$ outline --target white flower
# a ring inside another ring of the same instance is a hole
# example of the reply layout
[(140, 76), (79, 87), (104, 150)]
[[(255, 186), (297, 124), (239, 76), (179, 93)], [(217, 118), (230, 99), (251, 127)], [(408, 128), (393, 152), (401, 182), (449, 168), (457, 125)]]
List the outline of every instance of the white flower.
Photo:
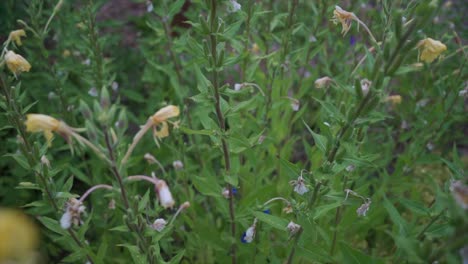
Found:
[(351, 172), (355, 170), (355, 167), (352, 163), (350, 166), (349, 164), (346, 168), (346, 171), (349, 172)]
[(301, 226), (297, 224), (292, 221), (287, 225), (287, 229), (290, 233), (290, 235), (293, 235), (297, 233), (301, 228)]
[(228, 6), (228, 12), (230, 13), (234, 13), (240, 10), (241, 8), (241, 6), (237, 1), (233, 0), (228, 1), (230, 2)]
[(450, 192), (451, 190), (452, 194), (459, 206), (466, 210), (468, 209), (468, 186), (464, 184), (461, 180), (457, 180), (452, 182), (450, 188)]
[(369, 209), (371, 202), (372, 201), (368, 198), (367, 197), (367, 201), (360, 206), (356, 211), (359, 217), (360, 216), (366, 216), (367, 212)]
[(294, 191), (301, 195), (308, 192), (309, 190), (307, 186), (306, 187), (305, 182), (302, 176), (303, 175), (299, 176), (297, 180), (290, 181), (290, 183), (293, 187), (294, 185)]
[(68, 211), (66, 211), (62, 216), (60, 220), (60, 224), (63, 229), (68, 229), (70, 228), (72, 223), (71, 224), (72, 218), (71, 213)]
[(78, 225), (82, 223), (81, 218), (81, 213), (85, 212), (86, 207), (83, 205), (81, 201), (75, 198), (70, 198), (66, 205), (66, 209), (60, 220), (61, 227), (64, 229), (69, 229), (72, 225)]
[(181, 162), (183, 161), (177, 160), (173, 162), (173, 166), (175, 170), (180, 170), (184, 168), (184, 164)]
[(291, 106), (292, 110), (297, 112), (298, 111), (300, 107), (300, 103), (299, 100), (295, 99), (292, 99), (291, 102)]
[(230, 198), (229, 191), (227, 188), (223, 188), (222, 191), (223, 198), (224, 196), (227, 200), (228, 199)]
[(167, 208), (171, 208), (174, 206), (175, 202), (173, 198), (169, 188), (164, 180), (159, 180), (156, 185), (156, 189), (157, 193), (161, 206), (162, 206), (167, 209)]
[(368, 94), (370, 87), (372, 83), (372, 82), (367, 79), (364, 79), (360, 81), (361, 87), (362, 92), (365, 97)]
[(147, 7), (146, 5), (147, 9), (146, 9), (148, 13), (152, 12), (154, 8), (153, 3), (151, 1), (147, 1)]
[(237, 83), (234, 85), (234, 90), (236, 91), (240, 91), (243, 87), (245, 85)]
[(159, 232), (161, 232), (165, 227), (167, 223), (164, 219), (160, 218), (159, 218), (155, 220), (151, 226), (151, 228)]
[(97, 87), (92, 87), (88, 92), (89, 95), (93, 97), (97, 97), (98, 96), (98, 92), (96, 88)]
[(116, 81), (112, 82), (111, 87), (113, 91), (118, 91), (119, 86), (118, 82), (114, 82)]
[(258, 220), (255, 217), (253, 225), (249, 227), (243, 235), (241, 241), (244, 243), (250, 243), (254, 240), (256, 232), (256, 225)]

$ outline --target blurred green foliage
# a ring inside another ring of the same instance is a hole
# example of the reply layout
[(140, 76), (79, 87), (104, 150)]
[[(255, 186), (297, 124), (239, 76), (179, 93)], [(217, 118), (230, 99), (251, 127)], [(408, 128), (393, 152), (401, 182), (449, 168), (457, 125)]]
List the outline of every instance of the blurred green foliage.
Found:
[[(9, 70), (2, 52), (0, 134), (3, 144), (1, 149), (0, 206), (21, 207), (41, 224), (42, 242), (37, 259), (41, 263), (229, 263), (460, 263), (468, 242), (468, 217), (457, 197), (467, 200), (467, 117), (466, 23), (462, 20), (467, 7), (460, 1), (269, 1), (239, 0), (240, 10), (234, 11), (235, 1), (198, 0), (156, 1), (97, 1), (5, 0), (0, 3), (0, 40), (6, 43), (11, 30), (24, 29), (27, 35), (17, 47), (13, 42), (1, 48), (21, 54), (33, 67), (16, 78)], [(75, 128), (104, 154), (105, 160), (78, 140), (71, 145), (56, 133), (51, 148), (39, 133), (28, 133), (23, 124), (27, 113), (39, 113), (52, 116)], [(135, 135), (150, 116), (168, 104), (180, 107), (180, 116), (169, 121), (169, 136), (155, 142), (148, 134), (142, 138), (126, 165), (122, 160)], [(82, 224), (65, 230), (59, 226), (70, 197), (77, 197), (96, 184), (110, 184), (114, 190), (96, 190), (84, 203), (87, 212), (81, 216)], [(160, 206), (155, 186), (148, 182), (130, 183), (128, 176), (153, 174), (167, 183), (176, 202), (172, 210)], [(441, 41), (448, 49), (431, 64), (419, 60), (418, 43), (426, 37)], [(352, 18), (350, 31), (345, 35), (340, 34), (342, 25), (331, 22), (336, 4), (354, 14), (363, 24)], [(169, 224), (160, 232), (150, 226), (156, 218), (164, 218)], [(252, 243), (243, 243), (248, 227), (256, 227)], [(293, 188), (303, 179), (308, 192), (300, 195)], [(301, 231), (290, 233), (286, 227), (290, 221), (301, 225)], [(172, 218), (184, 200), (191, 203), (176, 219)], [(316, 80), (329, 76), (323, 88), (316, 88)], [(363, 206), (370, 206), (363, 216), (356, 213)], [(363, 25), (367, 26), (378, 42), (373, 42)], [(402, 102), (392, 102), (388, 96), (399, 96)], [(155, 157), (157, 162), (148, 162), (147, 152)], [(184, 168), (175, 168), (174, 161), (181, 161)], [(366, 78), (370, 86), (368, 90), (362, 88)], [(282, 210), (289, 205), (293, 213)]]

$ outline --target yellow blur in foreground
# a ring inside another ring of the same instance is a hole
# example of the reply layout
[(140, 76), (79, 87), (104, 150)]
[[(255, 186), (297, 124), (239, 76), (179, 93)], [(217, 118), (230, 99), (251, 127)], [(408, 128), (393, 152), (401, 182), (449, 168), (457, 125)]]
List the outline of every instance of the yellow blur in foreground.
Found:
[(37, 248), (39, 240), (39, 235), (37, 227), (31, 219), (19, 210), (0, 208), (0, 264), (13, 263), (23, 264), (30, 263), (36, 263), (35, 249)]

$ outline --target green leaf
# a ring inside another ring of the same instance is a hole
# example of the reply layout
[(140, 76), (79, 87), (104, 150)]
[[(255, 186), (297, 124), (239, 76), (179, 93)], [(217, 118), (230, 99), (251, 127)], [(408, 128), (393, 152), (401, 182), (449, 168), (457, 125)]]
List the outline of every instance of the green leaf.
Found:
[(306, 124), (304, 120), (303, 121), (303, 122), (307, 129), (311, 134), (313, 137), (315, 144), (322, 153), (325, 154), (327, 153), (327, 145), (328, 141), (326, 137), (319, 134), (313, 132), (311, 128)]
[(340, 202), (336, 202), (334, 203), (321, 206), (320, 206), (315, 209), (315, 213), (313, 219), (315, 220), (317, 219), (321, 216), (327, 212), (336, 208), (342, 205), (342, 204), (341, 200)]
[(339, 246), (342, 256), (342, 262), (340, 263), (347, 264), (374, 264), (383, 263), (383, 261), (372, 257), (365, 254), (359, 251), (354, 249), (346, 244), (342, 242), (341, 241)]
[(172, 264), (176, 264), (180, 263), (181, 260), (185, 253), (185, 250), (182, 250), (167, 263)]
[(7, 157), (11, 157), (23, 168), (27, 170), (30, 170), (30, 168), (29, 164), (24, 156), (20, 154), (6, 154), (3, 156)]
[(127, 226), (125, 225), (122, 225), (109, 229), (111, 231), (126, 232), (129, 232), (129, 230)]
[(127, 248), (130, 252), (131, 256), (133, 260), (133, 263), (138, 264), (146, 264), (148, 263), (145, 255), (141, 254), (137, 246), (134, 245), (120, 244), (116, 246), (118, 246)]
[(258, 220), (265, 223), (270, 226), (283, 231), (286, 231), (287, 226), (289, 222), (285, 219), (275, 216), (267, 214), (263, 212), (256, 211), (252, 213)]
[(170, 5), (169, 10), (167, 14), (168, 17), (172, 17), (180, 11), (182, 7), (185, 2), (185, 0), (178, 0), (176, 1)]
[(65, 235), (65, 230), (61, 228), (57, 220), (46, 217), (40, 216), (42, 217), (38, 217), (38, 220), (46, 227), (50, 230), (59, 234)]
[(388, 212), (391, 219), (399, 228), (401, 234), (407, 234), (407, 225), (404, 219), (403, 219), (398, 211), (389, 200), (385, 197), (384, 196), (383, 205), (384, 207), (387, 211)]
[(195, 188), (200, 192), (205, 195), (216, 197), (220, 197), (221, 195), (221, 187), (214, 181), (207, 178), (207, 177), (196, 176), (192, 178)]
[(141, 200), (139, 201), (138, 206), (138, 211), (140, 212), (144, 211), (145, 207), (146, 208), (149, 201), (149, 198), (150, 192), (148, 189), (145, 194), (143, 196)]
[(214, 131), (212, 130), (196, 130), (190, 129), (186, 127), (181, 127), (183, 126), (179, 127), (179, 130), (186, 134), (193, 135), (191, 134), (198, 135), (205, 135), (210, 136), (214, 135)]

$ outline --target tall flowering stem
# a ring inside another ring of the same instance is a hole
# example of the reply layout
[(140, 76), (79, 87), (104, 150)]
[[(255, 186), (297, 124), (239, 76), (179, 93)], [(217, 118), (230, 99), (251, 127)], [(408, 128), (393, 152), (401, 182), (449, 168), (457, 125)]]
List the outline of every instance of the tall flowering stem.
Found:
[[(33, 148), (27, 139), (25, 126), (23, 124), (23, 115), (17, 103), (18, 102), (9, 91), (7, 87), (11, 87), (5, 81), (3, 74), (0, 72), (0, 83), (9, 111), (8, 115), (9, 121), (17, 130), (21, 139), (20, 149), (21, 149), (32, 169), (39, 161), (37, 157), (33, 153)], [(59, 208), (54, 198), (54, 195), (49, 185), (44, 171), (38, 171), (34, 170), (34, 174), (39, 179), (41, 187), (52, 207), (54, 208), (55, 212), (59, 212)], [(92, 263), (92, 256), (95, 256), (88, 246), (80, 240), (74, 230), (70, 229), (67, 232), (79, 248), (86, 250), (86, 257), (89, 262)]]
[[(209, 19), (210, 25), (210, 33), (209, 40), (211, 51), (212, 84), (215, 97), (215, 108), (219, 126), (223, 133), (227, 131), (225, 119), (221, 109), (221, 98), (219, 90), (218, 69), (218, 65), (219, 63), (217, 53), (217, 47), (218, 43), (217, 36), (218, 28), (217, 5), (217, 0), (211, 0)], [(236, 230), (235, 217), (233, 187), (231, 184), (227, 184), (227, 188), (229, 191), (229, 209), (231, 225), (231, 234), (234, 239), (236, 236)], [(224, 157), (226, 174), (230, 177), (231, 165), (228, 144), (225, 138), (221, 137), (222, 148)], [(236, 245), (234, 241), (231, 248), (232, 263), (236, 264)]]

